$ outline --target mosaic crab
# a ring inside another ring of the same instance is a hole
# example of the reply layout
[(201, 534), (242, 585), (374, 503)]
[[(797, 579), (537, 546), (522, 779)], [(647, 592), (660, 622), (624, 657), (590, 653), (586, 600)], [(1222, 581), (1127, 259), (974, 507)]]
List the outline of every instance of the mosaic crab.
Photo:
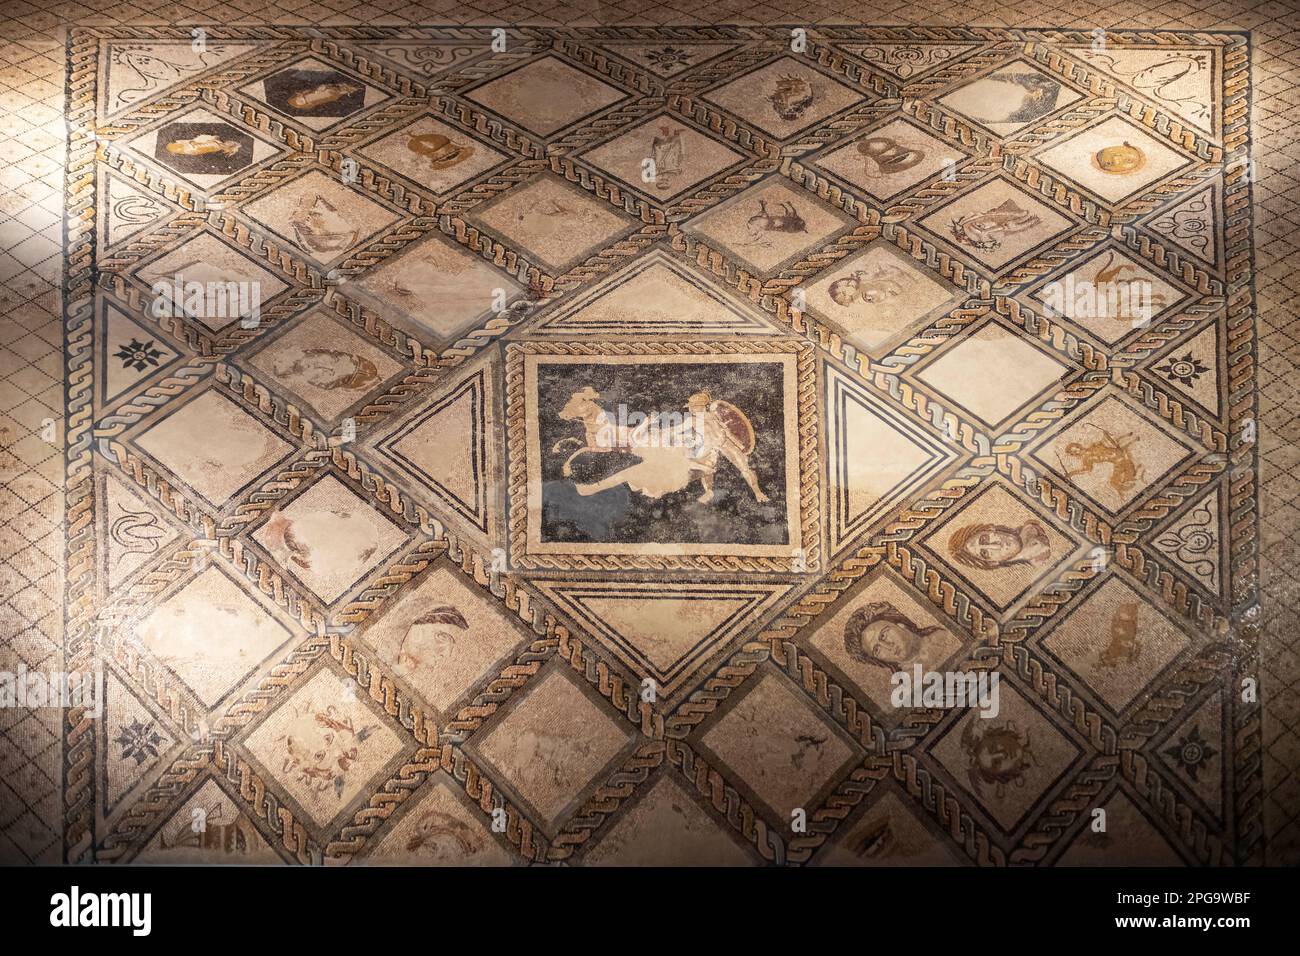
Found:
[(979, 718), (967, 720), (962, 733), (961, 744), (967, 756), (967, 772), (973, 790), (979, 796), (983, 796), (983, 787), (993, 785), (995, 797), (1001, 798), (1006, 792), (1008, 785), (1023, 788), (1027, 770), (1036, 764), (1029, 733), (1020, 734), (1013, 720), (996, 723)]

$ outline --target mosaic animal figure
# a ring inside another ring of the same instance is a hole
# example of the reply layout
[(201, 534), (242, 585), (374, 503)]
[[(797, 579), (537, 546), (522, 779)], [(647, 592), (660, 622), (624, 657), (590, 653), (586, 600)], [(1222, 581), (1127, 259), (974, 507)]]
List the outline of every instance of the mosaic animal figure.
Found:
[(1145, 470), (1135, 462), (1131, 448), (1138, 439), (1130, 433), (1115, 436), (1105, 429), (1090, 422), (1091, 426), (1101, 433), (1102, 437), (1094, 442), (1068, 442), (1065, 447), (1066, 454), (1079, 462), (1078, 467), (1065, 469), (1066, 477), (1070, 478), (1091, 473), (1100, 465), (1109, 465), (1111, 470), (1106, 483), (1118, 494), (1127, 497)]

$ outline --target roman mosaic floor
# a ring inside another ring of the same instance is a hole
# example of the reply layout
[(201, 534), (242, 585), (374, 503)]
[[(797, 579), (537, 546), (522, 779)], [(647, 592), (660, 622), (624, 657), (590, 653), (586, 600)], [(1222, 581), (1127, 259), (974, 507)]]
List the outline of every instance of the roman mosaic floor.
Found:
[[(0, 858), (8, 861), (351, 864), (1228, 865), (1293, 862), (1297, 854), (1294, 548), (1293, 295), (1297, 46), (1282, 3), (1198, 13), (1181, 5), (1017, 17), (990, 5), (986, 26), (942, 25), (948, 18), (830, 11), (797, 29), (799, 11), (647, 19), (644, 11), (347, 10), (117, 17), (5, 6), (3, 260), (3, 668), (102, 673), (97, 705), (0, 709)], [(996, 713), (894, 698), (897, 673), (996, 675)]]

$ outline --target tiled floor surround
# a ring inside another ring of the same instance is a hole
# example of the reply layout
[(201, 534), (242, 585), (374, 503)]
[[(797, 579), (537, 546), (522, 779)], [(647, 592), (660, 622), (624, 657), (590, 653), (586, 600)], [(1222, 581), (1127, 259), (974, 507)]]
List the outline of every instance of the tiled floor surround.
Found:
[[(1229, 82), (1222, 129), (1175, 83), (1145, 87), (1191, 136), (1171, 142), (1167, 124), (1126, 128), (1115, 104), (1086, 113), (1087, 76), (985, 35), (977, 54), (951, 39), (917, 60), (872, 35), (807, 65), (726, 48), (726, 37), (626, 35), (606, 60), (562, 50), (521, 82), (500, 78), (513, 64), (446, 49), (446, 63), (373, 38), (364, 65), (327, 41), (283, 59), (237, 49), (204, 117), (144, 112), (151, 66), (124, 56), (96, 91), (136, 118), (94, 170), (100, 268), (163, 275), (195, 262), (259, 269), (237, 247), (286, 250), (267, 327), (249, 332), (188, 320), (145, 325), (127, 286), (107, 283), (88, 319), (101, 372), (86, 389), (99, 423), (93, 482), (75, 443), (91, 409), (73, 407), (73, 505), (64, 511), (63, 413), (64, 25), (245, 24), (795, 22), (811, 8), (449, 7), (318, 6), (4, 8), (0, 228), (5, 316), (0, 391), (0, 572), (5, 669), (62, 666), (66, 604), (75, 662), (87, 620), (122, 614), (140, 641), (112, 645), (106, 721), (78, 726), (50, 710), (0, 712), (0, 857), (13, 860), (290, 860), (651, 861), (653, 849), (713, 862), (1294, 862), (1300, 796), (1296, 795), (1294, 382), (1296, 29), (1286, 4), (813, 8), (818, 22), (914, 23), (1077, 28), (1071, 62), (1141, 85), (1149, 62), (1088, 60), (1090, 29), (1251, 30), (1250, 103), (1257, 357), (1212, 341), (1214, 276), (1233, 260), (1232, 187), (1201, 192), (1245, 86)], [(601, 470), (598, 455), (548, 454), (617, 396), (705, 413), (722, 454), (691, 470), (669, 453)], [(1164, 340), (1144, 350), (1126, 329), (1060, 318), (1057, 337), (1012, 334), (1047, 271), (1090, 279), (1117, 266), (1156, 280)], [(897, 721), (878, 661), (967, 662), (982, 643), (1008, 668), (1001, 719)], [(1237, 618), (1215, 649), (1216, 589), (1251, 604), (1251, 471), (1211, 496), (1215, 448), (1253, 415), (1217, 405), (1252, 374), (1258, 387), (1260, 610)], [(1029, 495), (1016, 468), (971, 466), (981, 435), (1004, 436), (1071, 504)], [(940, 113), (855, 112), (853, 82), (879, 99), (908, 82), (940, 99)], [(906, 467), (888, 488), (852, 469), (855, 444), (891, 440)], [(962, 478), (941, 519), (881, 531), (909, 503)], [(1166, 213), (1108, 241), (1094, 224), (1147, 196)], [(434, 75), (455, 90), (457, 111), (425, 116), (409, 102)], [(226, 191), (235, 211), (199, 213), (164, 182)], [(1261, 679), (1262, 707), (1223, 706), (1234, 666)], [(1030, 91), (1020, 109), (993, 115), (976, 82)], [(668, 80), (683, 84), (669, 118), (631, 103)], [(1092, 806), (1105, 805), (1123, 847), (1080, 831)], [(215, 161), (162, 148), (207, 133), (221, 140)], [(293, 94), (342, 81), (334, 106), (294, 106)], [(1136, 370), (1103, 389), (1086, 384), (1118, 353)], [(1021, 370), (1016, 386), (987, 387), (987, 355)], [(564, 114), (575, 99), (535, 97), (546, 84), (582, 85), (581, 116)], [(1136, 538), (1096, 575), (1089, 544)], [(1003, 136), (1033, 155), (1016, 169), (990, 153)], [(1034, 607), (1052, 581), (1068, 586), (1063, 609)], [(618, 522), (601, 523), (584, 502), (613, 496)], [(504, 290), (505, 321), (468, 304)], [(184, 825), (198, 808), (218, 822), (192, 841)], [(809, 809), (810, 834), (788, 834), (791, 807)], [(357, 186), (338, 180), (344, 153), (365, 169)], [(648, 675), (661, 696), (643, 709), (635, 681)], [(649, 185), (639, 177), (646, 155), (668, 173)], [(211, 654), (235, 620), (242, 646)], [(806, 171), (770, 176), (779, 151)], [(459, 276), (455, 290), (420, 283), (432, 273)], [(249, 105), (224, 135), (230, 96)], [(789, 314), (794, 285), (807, 292), (803, 318)], [(324, 439), (355, 420), (355, 445)], [(213, 245), (184, 247), (205, 219)], [(478, 634), (471, 656), (454, 651), (460, 633)], [(427, 451), (460, 444), (456, 467)], [(663, 323), (692, 315), (691, 336)]]

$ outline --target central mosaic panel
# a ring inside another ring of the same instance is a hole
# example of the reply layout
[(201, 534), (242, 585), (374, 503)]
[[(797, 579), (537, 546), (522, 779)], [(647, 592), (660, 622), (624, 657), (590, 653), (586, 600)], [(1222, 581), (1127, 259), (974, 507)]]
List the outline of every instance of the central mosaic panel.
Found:
[(696, 557), (755, 559), (754, 567), (807, 569), (817, 554), (817, 500), (803, 490), (813, 486), (816, 448), (800, 437), (815, 434), (815, 407), (799, 398), (812, 392), (813, 349), (804, 343), (756, 338), (745, 341), (742, 352), (725, 342), (647, 348), (617, 348), (595, 355), (589, 347), (542, 344), (508, 348), (509, 379), (522, 389), (508, 396), (511, 409), (524, 409), (523, 443), (510, 449), (511, 508), (524, 514), (524, 533), (514, 543), (514, 555), (521, 566), (691, 567)]

